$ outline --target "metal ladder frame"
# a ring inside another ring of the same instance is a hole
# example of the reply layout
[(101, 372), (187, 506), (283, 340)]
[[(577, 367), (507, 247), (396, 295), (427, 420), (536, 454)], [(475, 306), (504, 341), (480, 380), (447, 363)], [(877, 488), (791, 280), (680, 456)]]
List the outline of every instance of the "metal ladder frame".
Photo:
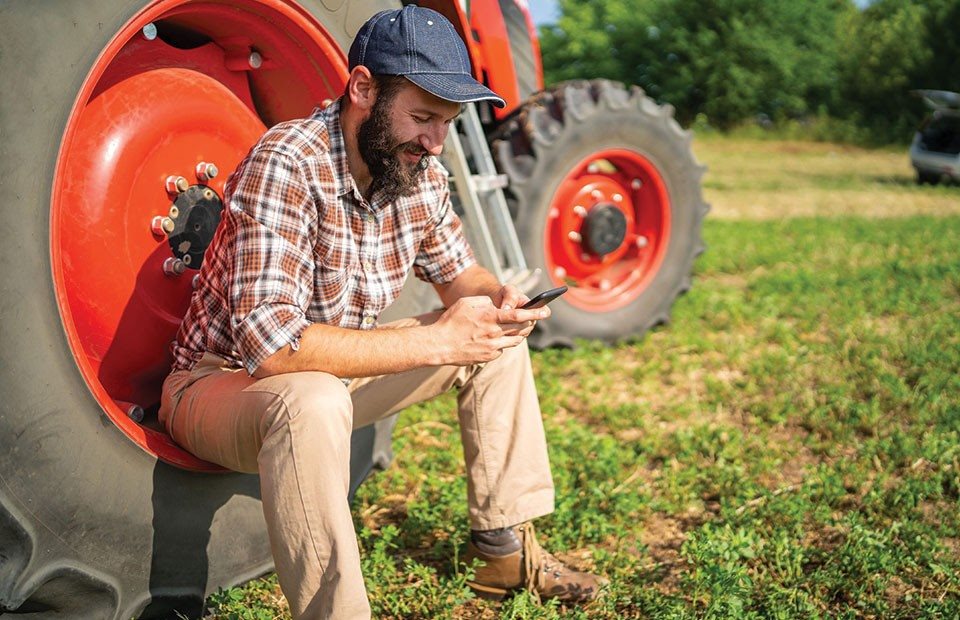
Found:
[[(513, 284), (525, 292), (538, 280), (539, 270), (529, 270), (502, 190), (508, 183), (508, 176), (498, 173), (487, 143), (475, 104), (467, 103), (446, 140), (443, 160), (451, 174), (464, 214), (463, 218), (474, 240), (473, 247), (480, 260), (501, 282)], [(466, 153), (472, 154), (473, 171)]]

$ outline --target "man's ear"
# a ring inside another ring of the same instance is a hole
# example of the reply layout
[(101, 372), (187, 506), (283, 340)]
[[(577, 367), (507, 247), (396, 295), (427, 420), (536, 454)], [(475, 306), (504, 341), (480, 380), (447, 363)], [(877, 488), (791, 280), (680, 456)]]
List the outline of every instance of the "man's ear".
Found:
[(347, 93), (351, 104), (362, 110), (367, 111), (371, 110), (376, 99), (376, 86), (371, 73), (365, 66), (357, 66), (351, 72), (348, 80)]

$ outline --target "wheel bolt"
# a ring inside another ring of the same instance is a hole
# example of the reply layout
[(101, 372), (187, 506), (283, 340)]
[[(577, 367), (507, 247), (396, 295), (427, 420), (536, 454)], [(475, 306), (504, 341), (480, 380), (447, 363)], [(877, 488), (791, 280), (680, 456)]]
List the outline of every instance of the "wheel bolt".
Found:
[(254, 69), (258, 69), (262, 66), (263, 60), (261, 54), (253, 50), (248, 57), (248, 61), (250, 68)]
[(175, 205), (171, 205), (170, 209), (169, 210), (169, 218), (172, 219), (176, 219), (179, 215), (179, 208)]
[(203, 191), (203, 197), (207, 200), (212, 200), (214, 197), (214, 192), (210, 189), (208, 188)]
[(586, 208), (580, 205), (576, 205), (573, 209), (573, 212), (577, 215), (581, 217), (585, 217), (588, 213)]
[(131, 404), (126, 412), (128, 417), (132, 420), (137, 423), (141, 423), (143, 421), (145, 414), (144, 409), (140, 406)]
[(197, 164), (195, 171), (198, 180), (202, 182), (206, 182), (216, 177), (219, 171), (217, 166), (213, 163), (201, 162)]
[(615, 193), (612, 197), (613, 201), (616, 202), (620, 202), (623, 200), (623, 196), (619, 193)]
[(167, 192), (171, 194), (176, 194), (184, 192), (189, 188), (189, 183), (185, 177), (175, 175), (171, 175), (166, 178), (165, 184)]
[(598, 200), (602, 197), (602, 192), (599, 192), (601, 191), (595, 189), (591, 191), (591, 197)]
[(638, 236), (635, 241), (635, 245), (639, 248), (643, 248), (647, 246), (648, 244), (648, 239), (644, 236)]
[(568, 233), (568, 238), (572, 241), (579, 243), (582, 241), (582, 235), (576, 231), (572, 231)]
[(556, 267), (554, 271), (554, 275), (559, 279), (563, 279), (566, 275), (566, 270), (562, 267)]
[(151, 231), (154, 235), (159, 236), (163, 236), (167, 232), (164, 228), (163, 223), (165, 219), (169, 219), (161, 216), (154, 216), (151, 221)]
[(143, 27), (141, 31), (143, 36), (146, 40), (151, 41), (155, 40), (158, 34), (157, 28), (154, 23), (149, 23)]
[(635, 190), (641, 189), (642, 185), (642, 181), (638, 178), (634, 178), (631, 183), (631, 187)]
[(588, 173), (592, 174), (596, 174), (599, 170), (599, 168), (597, 164), (590, 164), (587, 169)]
[(198, 287), (200, 279), (200, 274), (198, 273), (193, 276), (191, 283), (193, 289), (195, 289)]
[(166, 234), (172, 233), (175, 228), (175, 223), (172, 219), (168, 217), (163, 217), (161, 224), (162, 229)]
[(190, 265), (192, 261), (192, 256), (188, 254), (187, 254), (183, 256), (182, 261), (186, 266)]
[(181, 259), (171, 257), (166, 259), (163, 264), (163, 270), (165, 275), (173, 277), (181, 275), (185, 271), (186, 267), (185, 263)]

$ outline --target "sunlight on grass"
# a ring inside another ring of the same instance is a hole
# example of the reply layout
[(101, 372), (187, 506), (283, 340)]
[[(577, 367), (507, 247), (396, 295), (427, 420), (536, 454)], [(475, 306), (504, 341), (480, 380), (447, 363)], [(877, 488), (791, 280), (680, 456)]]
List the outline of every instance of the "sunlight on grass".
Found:
[(868, 217), (897, 217), (921, 214), (960, 214), (960, 194), (956, 187), (918, 187), (906, 150), (869, 150), (851, 146), (810, 142), (787, 142), (725, 137), (714, 134), (695, 138), (694, 153), (709, 169), (704, 178), (704, 196), (712, 206), (711, 217), (727, 219), (770, 219), (788, 217), (854, 215)]

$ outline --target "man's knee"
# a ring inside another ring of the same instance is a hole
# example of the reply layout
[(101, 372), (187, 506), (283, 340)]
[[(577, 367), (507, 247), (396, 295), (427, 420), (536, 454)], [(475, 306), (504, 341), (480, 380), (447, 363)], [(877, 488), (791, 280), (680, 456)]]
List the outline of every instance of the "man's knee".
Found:
[(265, 411), (261, 423), (261, 432), (264, 437), (269, 430), (279, 424), (288, 425), (295, 421), (297, 427), (321, 432), (331, 438), (341, 434), (349, 435), (352, 425), (353, 406), (350, 394), (343, 382), (335, 376), (321, 372), (295, 372), (275, 375), (259, 380), (250, 386), (247, 390), (273, 394), (276, 403)]

